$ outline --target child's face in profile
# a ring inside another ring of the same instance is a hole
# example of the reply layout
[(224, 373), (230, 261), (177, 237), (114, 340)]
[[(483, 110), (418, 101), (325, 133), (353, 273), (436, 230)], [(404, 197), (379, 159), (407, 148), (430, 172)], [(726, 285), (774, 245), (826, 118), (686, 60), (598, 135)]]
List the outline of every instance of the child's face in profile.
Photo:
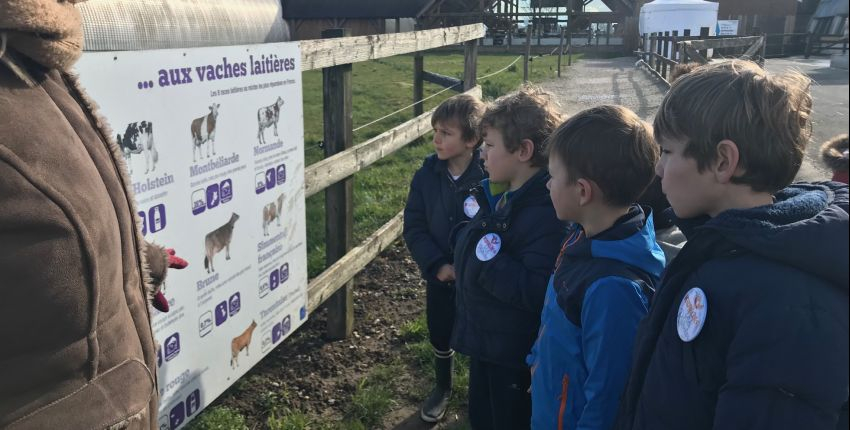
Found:
[(659, 142), (661, 149), (661, 155), (656, 165), (656, 173), (661, 179), (662, 189), (677, 217), (682, 218), (691, 218), (712, 213), (712, 208), (717, 199), (718, 188), (709, 171), (700, 172), (696, 159), (684, 155), (686, 144), (676, 139), (662, 138)]
[(550, 178), (547, 184), (552, 202), (558, 219), (564, 221), (576, 221), (575, 212), (579, 205), (576, 195), (574, 191), (575, 184), (570, 184), (568, 178), (568, 173), (566, 167), (557, 155), (551, 153), (548, 163), (548, 167)]
[(486, 127), (483, 131), (484, 137), (484, 141), (481, 155), (484, 162), (484, 166), (488, 173), (490, 180), (494, 182), (509, 182), (515, 177), (516, 166), (518, 162), (514, 154), (508, 151), (504, 143), (504, 139), (502, 133), (497, 129), (490, 127)]
[(471, 154), (475, 146), (475, 141), (468, 142), (463, 140), (461, 128), (452, 122), (446, 122), (438, 121), (434, 127), (433, 143), (437, 157), (441, 160), (449, 160), (461, 157), (466, 157)]

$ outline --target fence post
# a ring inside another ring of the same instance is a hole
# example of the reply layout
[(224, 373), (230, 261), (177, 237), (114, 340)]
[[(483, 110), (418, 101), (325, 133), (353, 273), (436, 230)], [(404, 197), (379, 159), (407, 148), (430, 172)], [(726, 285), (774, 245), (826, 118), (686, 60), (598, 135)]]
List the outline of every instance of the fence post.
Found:
[(813, 35), (812, 33), (807, 33), (805, 48), (804, 55), (805, 59), (809, 59), (812, 51)]
[(765, 66), (766, 60), (765, 56), (766, 56), (767, 34), (763, 32), (761, 42), (761, 46), (759, 50), (759, 57), (758, 64), (763, 67)]
[[(421, 115), (424, 111), (423, 103), (419, 103), (423, 98), (424, 80), (423, 82), (424, 58), (421, 51), (417, 51), (414, 55), (413, 94), (413, 101), (415, 104), (413, 108), (414, 117)], [(415, 31), (421, 30), (421, 27), (418, 23), (415, 27)]]
[(463, 79), (463, 91), (466, 91), (476, 86), (477, 74), (478, 47), (477, 40), (473, 40), (465, 42), (464, 72)]
[[(707, 27), (701, 27), (700, 30), (700, 39), (704, 40), (709, 38), (709, 30), (711, 30)], [(708, 49), (700, 50), (700, 54), (705, 58), (710, 60), (710, 59), (708, 55)]]
[[(346, 64), (323, 68), (323, 109), (325, 158), (351, 147), (353, 143), (352, 120), (352, 91), (351, 84), (352, 64)], [(325, 223), (326, 261), (329, 266), (341, 258), (351, 249), (353, 238), (353, 178), (349, 177), (325, 189), (326, 219)], [(353, 328), (354, 317), (353, 306), (353, 281), (349, 281), (326, 301), (327, 313), (327, 324), (326, 333), (329, 339), (343, 339), (349, 336)], [(350, 29), (327, 29), (322, 32), (323, 39), (350, 36)]]
[(572, 32), (569, 24), (566, 30), (567, 32), (567, 44), (568, 58), (567, 63), (568, 67), (572, 65)]
[(657, 61), (652, 54), (656, 51), (656, 47), (658, 42), (657, 37), (658, 33), (652, 32), (654, 33), (650, 33), (649, 39), (650, 39), (648, 55), (648, 59), (647, 63), (651, 69), (655, 69), (653, 65)]
[[(662, 53), (663, 58), (666, 59), (668, 58), (669, 52), (670, 32), (665, 30), (665, 35)], [(668, 70), (668, 63), (662, 60), (661, 75), (666, 81)]]
[(557, 77), (561, 77), (561, 65), (563, 53), (564, 39), (564, 35), (565, 29), (561, 29), (561, 30), (558, 55), (557, 62)]
[(529, 30), (529, 26), (526, 26), (526, 38), (524, 59), (523, 82), (528, 82), (529, 74), (529, 64), (531, 49), (531, 34)]
[(669, 59), (677, 62), (679, 61), (677, 55), (678, 50), (677, 46), (678, 38), (678, 30), (673, 30), (672, 35), (669, 49), (670, 49), (669, 55), (670, 55)]

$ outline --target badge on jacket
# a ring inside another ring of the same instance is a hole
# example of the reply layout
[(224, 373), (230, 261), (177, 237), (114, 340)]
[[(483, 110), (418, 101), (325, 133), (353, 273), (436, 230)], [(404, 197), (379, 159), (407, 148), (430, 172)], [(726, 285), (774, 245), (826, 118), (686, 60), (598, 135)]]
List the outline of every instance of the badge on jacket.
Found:
[(678, 309), (677, 324), (677, 331), (681, 340), (685, 342), (690, 342), (696, 338), (700, 333), (705, 323), (708, 305), (705, 293), (700, 288), (696, 287), (689, 290), (685, 295)]
[(463, 205), (463, 210), (465, 214), (468, 218), (473, 218), (478, 212), (480, 208), (478, 202), (474, 196), (470, 195), (464, 200)]
[(497, 233), (488, 233), (480, 239), (476, 247), (476, 256), (481, 261), (489, 261), (497, 255), (501, 246), (501, 239)]

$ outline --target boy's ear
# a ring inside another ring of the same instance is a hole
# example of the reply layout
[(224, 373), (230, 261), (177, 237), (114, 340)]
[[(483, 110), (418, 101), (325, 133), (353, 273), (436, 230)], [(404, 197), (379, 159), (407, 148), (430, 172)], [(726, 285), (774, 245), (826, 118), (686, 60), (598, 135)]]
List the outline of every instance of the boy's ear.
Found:
[(534, 154), (534, 143), (529, 139), (522, 139), (519, 147), (516, 153), (518, 157), (520, 162), (528, 162), (533, 158)]
[(584, 178), (580, 178), (576, 180), (576, 192), (578, 193), (579, 205), (584, 206), (588, 204), (593, 201), (594, 193), (594, 189), (592, 181), (588, 180)]
[(714, 174), (719, 183), (724, 184), (731, 182), (733, 177), (739, 176), (743, 173), (743, 169), (739, 166), (740, 154), (736, 143), (730, 140), (724, 139), (717, 144), (716, 149), (716, 156), (712, 168)]

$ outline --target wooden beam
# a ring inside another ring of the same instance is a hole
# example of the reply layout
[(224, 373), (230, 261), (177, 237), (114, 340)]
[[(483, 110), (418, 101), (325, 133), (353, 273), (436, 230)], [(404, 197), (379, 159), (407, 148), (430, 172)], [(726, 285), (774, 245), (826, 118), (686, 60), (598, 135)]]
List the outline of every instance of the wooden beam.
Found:
[[(351, 63), (323, 68), (323, 99), (325, 156), (330, 157), (351, 147), (353, 143), (352, 120), (353, 110), (352, 106)], [(349, 177), (330, 186), (325, 191), (326, 264), (331, 265), (346, 255), (353, 244), (353, 178)], [(354, 320), (352, 286), (348, 285), (336, 292), (328, 301), (327, 336), (331, 339), (345, 339), (352, 333)], [(347, 37), (351, 30), (339, 28), (322, 31), (322, 36), (327, 38)]]
[(725, 38), (698, 40), (692, 40), (685, 42), (689, 44), (693, 49), (697, 50), (725, 48), (749, 46), (761, 40), (762, 36), (751, 36), (747, 37)]
[(451, 88), (458, 92), (463, 92), (462, 84), (464, 84), (463, 80), (448, 76), (443, 75), (436, 73), (428, 71), (422, 71), (422, 78), (424, 81), (439, 85), (445, 88)]
[[(339, 181), (358, 172), (384, 157), (403, 147), (431, 130), (431, 117), (433, 109), (375, 137), (363, 143), (310, 165), (305, 170), (305, 197), (311, 196)], [(481, 87), (478, 86), (464, 93), (481, 98)]]
[(702, 64), (707, 64), (708, 60), (704, 57), (695, 49), (688, 43), (690, 42), (685, 42), (683, 45), (687, 54), (688, 58), (696, 61)]
[(302, 71), (324, 68), (339, 65), (365, 61), (457, 44), (484, 37), (484, 29), (483, 24), (472, 24), (457, 27), (443, 28), (410, 32), (372, 35), (340, 38), (307, 40), (300, 42)]
[(764, 43), (764, 38), (759, 36), (759, 39), (748, 48), (741, 56), (743, 58), (752, 58), (756, 53), (760, 51)]
[(403, 210), (395, 216), (361, 243), (311, 281), (308, 285), (308, 308), (310, 312), (314, 311), (326, 300), (347, 283), (372, 260), (395, 241), (401, 234), (403, 227)]

